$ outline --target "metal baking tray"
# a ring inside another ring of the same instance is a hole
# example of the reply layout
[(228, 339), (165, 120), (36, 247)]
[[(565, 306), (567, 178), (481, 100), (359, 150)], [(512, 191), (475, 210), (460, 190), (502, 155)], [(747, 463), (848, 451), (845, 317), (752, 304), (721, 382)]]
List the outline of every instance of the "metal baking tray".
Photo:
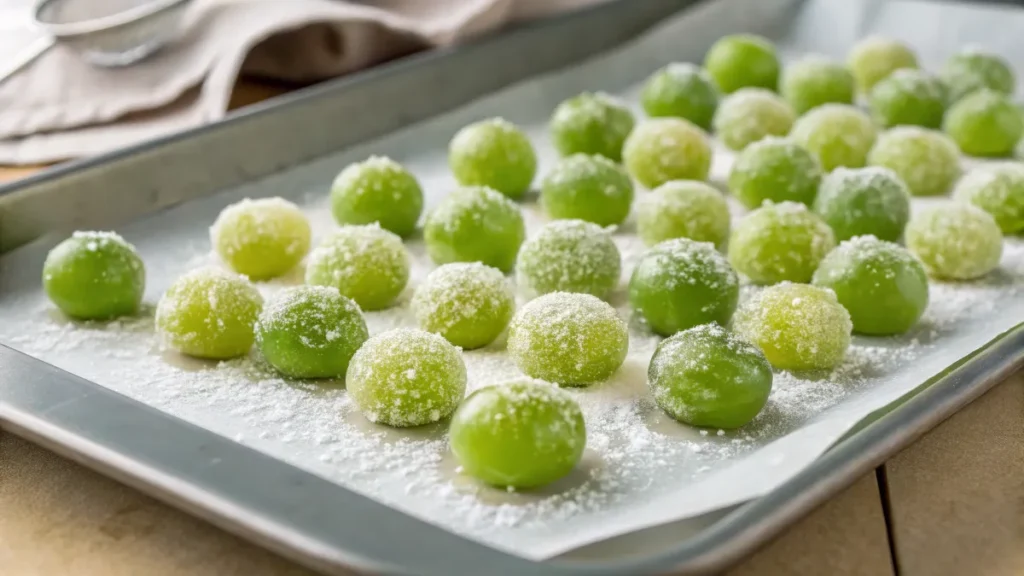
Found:
[[(766, 497), (699, 519), (658, 547), (613, 560), (572, 553), (550, 561), (534, 562), (487, 547), (412, 517), (345, 488), (16, 351), (0, 344), (0, 427), (24, 437), (309, 566), (334, 574), (353, 570), (392, 574), (581, 574), (712, 573), (728, 567), (1024, 365), (1024, 328), (1018, 326), (952, 367), (847, 436), (822, 457)], [(630, 40), (668, 16), (699, 3), (695, 0), (618, 0), (461, 47), (410, 57), (365, 73), (314, 87), (255, 107), (219, 123), (113, 154), (58, 167), (0, 189), (0, 253), (40, 238), (76, 229), (111, 227), (278, 172), (444, 112), (520, 80), (568, 66)], [(734, 32), (753, 31), (770, 36), (779, 35), (803, 0), (772, 0), (772, 17), (737, 23)], [(693, 41), (706, 48), (718, 32)], [(699, 52), (679, 58), (699, 59)]]

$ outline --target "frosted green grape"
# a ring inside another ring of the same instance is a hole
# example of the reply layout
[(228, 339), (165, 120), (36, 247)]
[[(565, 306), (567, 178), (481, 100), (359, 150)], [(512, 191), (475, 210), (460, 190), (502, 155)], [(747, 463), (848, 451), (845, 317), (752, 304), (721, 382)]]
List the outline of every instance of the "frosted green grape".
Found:
[(602, 156), (588, 156), (581, 153), (561, 159), (543, 179), (540, 200), (547, 214), (554, 219), (579, 219), (605, 226), (623, 223), (629, 213), (633, 197), (633, 184), (627, 173), (621, 166)]
[(312, 251), (307, 262), (305, 279), (307, 284), (334, 287), (344, 296), (353, 300), (364, 310), (378, 310), (390, 307), (396, 300), (407, 284), (410, 272), (409, 257), (399, 237), (375, 224), (359, 226), (350, 225), (342, 227), (324, 239), (317, 248)]
[(621, 266), (621, 257), (609, 231), (594, 224), (578, 220), (558, 220), (547, 224), (522, 245), (517, 266), (517, 281), (527, 294), (533, 296), (556, 292), (587, 293), (602, 299), (618, 285)]
[(745, 87), (755, 87), (773, 90), (777, 87), (780, 65), (774, 46), (765, 38), (754, 35), (741, 34), (722, 37), (712, 45), (705, 57), (704, 65), (720, 89), (727, 93), (731, 93)]
[(837, 240), (842, 241), (856, 236), (871, 235), (887, 241), (897, 241), (902, 238), (904, 228), (910, 216), (910, 194), (905, 185), (893, 171), (882, 167), (867, 167), (854, 169), (838, 168), (824, 178), (813, 206), (814, 211), (822, 217), (832, 230)]
[(877, 122), (883, 126), (888, 127), (899, 125), (914, 125), (936, 129), (941, 127), (946, 107), (947, 89), (939, 79), (925, 72), (915, 69), (899, 69), (876, 84), (870, 94), (869, 104), (872, 114)]
[(740, 336), (758, 346), (773, 367), (784, 370), (825, 370), (837, 367), (844, 358), (851, 340), (852, 323), (848, 311), (839, 303), (833, 290), (805, 284), (795, 284), (786, 282), (765, 288), (743, 303), (737, 311), (734, 322), (735, 329)]
[(660, 69), (650, 76), (644, 86), (641, 96), (641, 102), (646, 113), (651, 117), (676, 117), (685, 119), (705, 130), (710, 130), (713, 117), (719, 103), (719, 91), (714, 82), (706, 71), (691, 63), (672, 63)]
[(1008, 62), (999, 55), (974, 48), (968, 48), (954, 55), (948, 59), (942, 71), (942, 77), (950, 88), (950, 96), (952, 101), (956, 101), (971, 93), (980, 89), (988, 89), (1010, 95), (1014, 92), (1016, 83), (1013, 72)]
[(464, 472), (490, 485), (520, 489), (536, 488), (554, 482), (571, 472), (581, 458), (586, 444), (586, 431), (582, 411), (569, 394), (550, 383), (522, 378), (482, 388), (471, 394), (453, 416), (449, 433), (451, 448)]
[(44, 290), (51, 301), (69, 317), (86, 320), (101, 320), (135, 314), (141, 303), (145, 286), (145, 267), (134, 247), (114, 232), (91, 232), (79, 231), (53, 248), (48, 254), (43, 265), (42, 281)]
[(457, 181), (464, 186), (486, 186), (514, 199), (522, 197), (533, 181), (537, 166), (537, 158), (531, 142), (520, 128), (502, 118), (493, 118), (469, 125), (458, 131), (449, 144), (449, 165)]
[(233, 270), (256, 281), (269, 279), (283, 275), (295, 267), (309, 251), (311, 239), (311, 229), (305, 216), (295, 204), (278, 197), (253, 200), (246, 199), (227, 207), (221, 212), (210, 230), (211, 243), (218, 254)]
[(332, 378), (344, 376), (351, 358), (369, 336), (361, 311), (355, 302), (341, 295), (337, 288), (324, 286), (298, 286), (286, 289), (276, 295), (266, 304), (255, 325), (256, 343), (266, 361), (284, 375), (295, 378)]
[(906, 45), (896, 40), (876, 36), (863, 39), (854, 46), (848, 57), (848, 63), (854, 75), (859, 91), (864, 94), (869, 94), (874, 86), (896, 70), (910, 68), (918, 68), (918, 61), (914, 52)]
[(912, 328), (925, 311), (929, 298), (928, 280), (924, 267), (908, 250), (894, 243), (883, 241), (871, 236), (860, 236), (843, 242), (825, 257), (814, 276), (813, 284), (834, 290), (839, 303), (849, 312), (855, 332), (872, 335), (888, 335), (904, 333)]
[(931, 207), (914, 214), (907, 226), (905, 237), (906, 245), (922, 262), (930, 275), (938, 279), (967, 280), (981, 277), (998, 267), (1002, 252), (1002, 234), (994, 218), (986, 212), (971, 204), (957, 202)]
[(396, 329), (371, 337), (352, 357), (346, 375), (346, 386), (349, 397), (361, 413), (370, 421), (394, 427), (415, 427), (438, 421), (451, 415), (463, 399), (467, 380), (466, 368), (459, 350), (439, 335), (415, 329)]
[(785, 68), (780, 85), (780, 92), (798, 115), (823, 104), (832, 103), (850, 104), (854, 102), (855, 88), (855, 80), (849, 69), (842, 64), (820, 57), (810, 56), (790, 64)]
[(712, 150), (706, 134), (697, 126), (685, 120), (677, 118), (657, 118), (640, 123), (627, 138), (623, 151), (624, 165), (632, 176), (644, 187), (652, 189), (668, 181), (684, 179), (705, 180), (710, 169), (712, 157)]
[(773, 377), (771, 367), (764, 355), (757, 347), (729, 333), (718, 324), (705, 324), (678, 333), (661, 342), (652, 357), (648, 372), (648, 382), (656, 403), (674, 419), (689, 425), (725, 429), (738, 428), (751, 422), (766, 404), (771, 390)]
[(1024, 231), (1024, 164), (1013, 162), (1006, 162), (976, 168), (966, 174), (957, 185), (954, 191), (954, 197), (958, 200), (971, 203), (991, 214), (1004, 234), (1014, 234)]
[(498, 269), (478, 263), (452, 263), (443, 265), (431, 272), (417, 288), (412, 299), (412, 307), (420, 327), (427, 331), (439, 334), (455, 345), (465, 349), (475, 349), (490, 344), (504, 331), (514, 312), (515, 304), (512, 292), (504, 275)]
[(423, 195), (420, 185), (413, 175), (401, 165), (387, 157), (373, 156), (362, 162), (354, 163), (345, 168), (334, 180), (331, 190), (332, 213), (336, 221), (341, 225), (351, 224), (360, 225), (377, 223), (383, 228), (403, 237), (407, 236), (414, 231), (423, 207)]
[(517, 254), (526, 234), (523, 218), (517, 205), (506, 197), (491, 189), (484, 187), (459, 188), (450, 194), (427, 216), (424, 228), (424, 237), (428, 254), (436, 264), (477, 261), (505, 272), (510, 271), (515, 263)]
[(555, 292), (534, 299), (521, 308), (513, 318), (509, 327), (508, 353), (520, 370), (529, 376), (567, 386), (582, 386), (607, 379), (622, 365), (628, 350), (628, 331), (625, 323), (610, 305), (590, 294)]
[(729, 245), (728, 258), (733, 267), (756, 284), (772, 284), (783, 281), (808, 282), (821, 260), (835, 245), (835, 235), (826, 223), (803, 204), (787, 202), (776, 204), (767, 204), (745, 216), (733, 230)]
[(223, 360), (246, 355), (254, 343), (254, 325), (262, 309), (263, 299), (254, 286), (245, 278), (214, 267), (204, 267), (192, 271), (178, 278), (168, 289), (159, 301), (156, 311), (155, 323), (164, 343), (184, 354), (196, 357)]
[(708, 243), (702, 243), (687, 239), (676, 239), (660, 243), (642, 255), (631, 276), (629, 287), (629, 299), (634, 311), (641, 316), (656, 334), (668, 335), (702, 324), (713, 322), (726, 326), (735, 311), (739, 296), (739, 279), (724, 256)]
[(675, 238), (687, 238), (701, 242), (709, 242), (717, 246), (723, 246), (728, 237), (730, 226), (730, 214), (726, 200), (717, 189), (704, 182), (689, 180), (676, 180), (663, 184), (641, 198), (637, 205), (636, 215), (637, 233), (644, 243), (650, 246)]
[(775, 202), (792, 201), (810, 205), (816, 196), (822, 173), (817, 160), (805, 149), (789, 140), (772, 137), (768, 137), (749, 146), (739, 153), (729, 174), (728, 185), (731, 192), (747, 208), (754, 209), (768, 201)]
[(1002, 93), (987, 89), (980, 89), (964, 97), (952, 106), (946, 114), (943, 126), (944, 131), (956, 142), (962, 152), (969, 155), (985, 157), (1011, 156), (1017, 143), (1024, 134), (1024, 120), (1020, 111), (1008, 96)]
[(600, 155), (615, 161), (620, 161), (623, 145), (635, 122), (632, 112), (621, 102), (607, 94), (586, 92), (564, 101), (557, 107), (550, 121), (550, 130), (555, 147), (563, 157), (575, 154)]
[(891, 170), (904, 181), (913, 196), (931, 196), (945, 194), (960, 175), (960, 155), (956, 144), (947, 136), (941, 132), (910, 126), (904, 126), (891, 129), (881, 134), (868, 155), (869, 165), (885, 167)]
[(769, 136), (783, 136), (788, 134), (797, 116), (787, 102), (773, 92), (758, 88), (746, 88), (736, 92), (725, 98), (716, 112), (713, 123), (715, 133), (728, 148), (735, 150), (742, 150), (747, 146)]
[(839, 167), (861, 167), (866, 164), (867, 156), (876, 138), (876, 129), (870, 117), (853, 106), (838, 104), (826, 104), (812, 110), (797, 120), (790, 134), (790, 138), (813, 154), (817, 159), (823, 170), (827, 172)]

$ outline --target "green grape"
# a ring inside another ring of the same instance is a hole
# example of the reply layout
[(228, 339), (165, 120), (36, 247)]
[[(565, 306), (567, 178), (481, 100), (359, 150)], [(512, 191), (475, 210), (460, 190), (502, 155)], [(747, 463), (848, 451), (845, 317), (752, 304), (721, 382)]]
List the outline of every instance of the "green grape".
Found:
[(234, 271), (247, 276), (255, 281), (270, 279), (286, 274), (298, 264), (310, 249), (311, 231), (306, 217), (296, 205), (279, 197), (252, 200), (246, 199), (227, 207), (221, 212), (210, 230), (211, 243), (218, 254)]
[(508, 353), (520, 370), (529, 376), (568, 386), (582, 386), (607, 379), (622, 365), (628, 350), (628, 331), (625, 323), (610, 305), (590, 294), (555, 292), (538, 297), (521, 308), (513, 318), (509, 327)]
[(420, 327), (427, 331), (439, 334), (453, 344), (464, 349), (473, 349), (488, 345), (496, 339), (507, 326), (515, 309), (514, 297), (504, 275), (495, 268), (476, 262), (445, 264), (432, 271), (417, 288), (412, 299), (412, 307)]
[(324, 239), (311, 253), (307, 262), (305, 279), (307, 284), (334, 287), (344, 296), (353, 300), (364, 310), (378, 310), (390, 307), (405, 288), (410, 274), (410, 264), (408, 255), (399, 237), (375, 224), (359, 226), (343, 226)]
[(331, 190), (332, 213), (336, 221), (341, 225), (352, 224), (359, 225), (377, 223), (383, 228), (403, 237), (410, 235), (415, 229), (423, 207), (423, 193), (415, 177), (401, 165), (387, 157), (372, 156), (365, 161), (351, 164), (342, 171), (334, 181)]
[(668, 181), (685, 179), (706, 180), (711, 165), (712, 151), (707, 135), (698, 127), (688, 121), (677, 118), (656, 118), (640, 123), (627, 138), (623, 151), (624, 165), (632, 176), (644, 187), (652, 189)]
[(536, 488), (553, 482), (567, 475), (581, 459), (586, 443), (585, 423), (581, 409), (568, 393), (549, 383), (524, 378), (482, 388), (469, 395), (453, 416), (449, 432), (451, 448), (464, 472), (490, 485), (520, 489)]
[(370, 421), (394, 427), (415, 427), (438, 421), (452, 414), (464, 397), (467, 380), (466, 368), (459, 350), (439, 335), (419, 330), (402, 328), (388, 331), (372, 337), (359, 348), (350, 361), (346, 375), (346, 386), (349, 397), (360, 412)]
[(464, 186), (486, 186), (514, 199), (522, 197), (532, 183), (537, 167), (537, 158), (530, 140), (520, 128), (502, 118), (493, 118), (469, 125), (458, 131), (449, 144), (449, 165), (457, 181)]
[(843, 359), (851, 341), (852, 322), (849, 313), (840, 303), (832, 290), (816, 286), (786, 282), (763, 289), (741, 305), (735, 316), (734, 327), (739, 336), (758, 346), (773, 367), (783, 370), (825, 370), (837, 367)]
[(728, 323), (736, 308), (739, 296), (739, 283), (737, 275), (723, 255), (710, 244), (681, 238), (663, 242), (644, 253), (636, 265), (629, 283), (629, 298), (634, 311), (641, 316), (655, 333), (665, 336), (703, 324), (714, 322), (724, 325)]
[(835, 246), (835, 237), (828, 225), (803, 204), (787, 202), (776, 204), (767, 204), (745, 216), (734, 229), (729, 243), (728, 258), (733, 267), (756, 284), (772, 284), (784, 281), (801, 282), (809, 281), (822, 258)]
[(733, 150), (742, 150), (748, 145), (770, 136), (783, 136), (789, 133), (796, 118), (795, 114), (787, 102), (773, 92), (759, 88), (744, 88), (725, 98), (717, 110), (713, 122), (715, 133), (726, 146)]
[(853, 169), (839, 168), (827, 175), (822, 182), (813, 208), (831, 228), (837, 240), (842, 241), (856, 236), (871, 235), (883, 240), (897, 241), (902, 237), (904, 228), (910, 216), (910, 194), (906, 186), (893, 171), (883, 167), (866, 167)]
[(951, 107), (945, 117), (943, 129), (957, 144), (962, 152), (971, 156), (993, 157), (1012, 156), (1016, 145), (1024, 133), (1024, 120), (1020, 111), (1007, 95), (987, 89), (981, 89), (962, 98)]
[(660, 69), (650, 76), (644, 86), (641, 96), (641, 104), (649, 117), (678, 117), (689, 121), (705, 130), (710, 130), (713, 117), (719, 102), (719, 92), (714, 82), (706, 71), (691, 63), (672, 63)]
[(1002, 234), (994, 218), (982, 209), (968, 203), (951, 203), (933, 207), (914, 214), (906, 228), (905, 239), (906, 245), (922, 262), (930, 275), (938, 279), (967, 280), (981, 277), (998, 267), (1002, 252)]
[(977, 168), (966, 174), (957, 185), (954, 191), (954, 197), (958, 200), (971, 203), (992, 215), (1004, 234), (1014, 234), (1024, 231), (1024, 164), (1013, 162), (1006, 162)]
[(839, 167), (861, 167), (866, 164), (867, 156), (876, 138), (876, 130), (871, 118), (853, 106), (838, 104), (827, 104), (812, 110), (796, 121), (790, 134), (792, 140), (805, 148), (816, 157), (823, 170), (827, 172)]
[(883, 241), (871, 236), (859, 236), (843, 242), (825, 257), (812, 279), (814, 284), (834, 291), (839, 302), (850, 313), (854, 332), (871, 335), (888, 335), (905, 333), (912, 328), (925, 311), (929, 298), (928, 280), (924, 267), (908, 250), (894, 243)]
[(915, 69), (899, 69), (876, 84), (870, 94), (869, 104), (872, 114), (877, 122), (885, 128), (900, 125), (913, 125), (936, 129), (941, 127), (946, 105), (946, 87), (939, 79), (923, 71)]
[(802, 114), (818, 106), (829, 103), (853, 104), (855, 94), (855, 81), (853, 75), (847, 67), (842, 64), (816, 56), (809, 56), (785, 67), (780, 85), (780, 92), (798, 115)]
[(543, 180), (540, 201), (548, 215), (555, 219), (580, 219), (604, 226), (621, 224), (628, 216), (633, 197), (633, 185), (629, 176), (622, 167), (605, 157), (577, 154), (561, 159)]
[(864, 94), (869, 94), (875, 85), (896, 70), (909, 68), (914, 69), (919, 67), (916, 55), (910, 48), (896, 40), (879, 37), (869, 37), (862, 40), (855, 45), (849, 55), (848, 64), (853, 73), (859, 91)]
[(506, 197), (486, 187), (469, 187), (458, 189), (450, 194), (427, 216), (424, 228), (424, 237), (428, 254), (436, 264), (478, 261), (507, 273), (511, 270), (526, 234), (523, 218), (517, 205)]
[(709, 242), (717, 246), (723, 246), (728, 237), (730, 226), (730, 214), (726, 200), (718, 190), (704, 182), (689, 180), (677, 180), (664, 183), (640, 199), (637, 206), (636, 219), (638, 236), (649, 246), (675, 238), (687, 238), (701, 242)]
[(950, 138), (941, 132), (911, 126), (895, 127), (882, 133), (868, 155), (868, 164), (888, 168), (903, 180), (912, 195), (917, 196), (931, 196), (945, 194), (960, 175), (960, 159), (958, 147)]
[(297, 378), (332, 378), (344, 376), (351, 358), (369, 336), (366, 324), (358, 305), (352, 300), (341, 295), (337, 288), (325, 286), (297, 286), (283, 290), (266, 304), (255, 325), (256, 343), (266, 361), (285, 376)]
[(162, 296), (156, 310), (155, 323), (164, 343), (186, 355), (211, 359), (228, 359), (246, 355), (254, 343), (254, 326), (263, 306), (263, 300), (259, 292), (246, 278), (212, 267), (204, 267), (192, 271), (178, 278)]
[(754, 35), (741, 34), (722, 37), (712, 45), (705, 58), (704, 65), (710, 75), (715, 81), (718, 87), (726, 93), (731, 93), (745, 87), (756, 87), (772, 90), (776, 90), (780, 68), (780, 64), (773, 45), (765, 38)]
[(988, 89), (1010, 95), (1014, 92), (1016, 85), (1014, 74), (1008, 62), (999, 55), (974, 48), (967, 48), (949, 58), (942, 71), (942, 77), (950, 89), (951, 101), (957, 101), (972, 92), (982, 89)]
[(789, 140), (773, 137), (768, 137), (747, 147), (737, 155), (728, 178), (729, 189), (738, 200), (749, 209), (757, 208), (767, 201), (775, 202), (792, 201), (810, 205), (816, 196), (822, 173), (817, 160), (805, 149)]
[(620, 254), (611, 236), (611, 232), (592, 223), (577, 220), (557, 220), (547, 224), (522, 245), (517, 266), (517, 282), (531, 297), (554, 292), (587, 293), (602, 299), (615, 288), (620, 278), (621, 262)]
[(566, 156), (577, 154), (600, 155), (615, 161), (621, 160), (622, 147), (635, 122), (632, 112), (621, 102), (606, 94), (585, 92), (562, 102), (556, 109), (550, 121), (550, 129), (554, 145), (561, 155)]
[(45, 259), (42, 276), (44, 290), (52, 302), (69, 317), (85, 320), (103, 320), (137, 313), (141, 303), (145, 286), (145, 267), (134, 247), (114, 232), (78, 231), (52, 249)]
[(648, 372), (648, 382), (656, 403), (674, 419), (693, 426), (732, 429), (746, 425), (754, 419), (766, 404), (772, 387), (773, 374), (769, 362), (757, 347), (731, 334), (717, 324), (704, 324), (675, 334), (659, 344), (651, 360)]

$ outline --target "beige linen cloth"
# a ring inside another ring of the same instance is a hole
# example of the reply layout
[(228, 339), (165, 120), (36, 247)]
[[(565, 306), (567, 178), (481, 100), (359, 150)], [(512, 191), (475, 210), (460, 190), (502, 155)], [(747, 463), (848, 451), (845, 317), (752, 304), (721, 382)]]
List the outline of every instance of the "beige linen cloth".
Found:
[(224, 118), (233, 87), (240, 74), (304, 83), (341, 75), (426, 48), (447, 45), (490, 31), (510, 22), (542, 17), (606, 0), (194, 0), (179, 39), (145, 61), (125, 68), (108, 69), (93, 67), (62, 46), (55, 47), (0, 86), (0, 164), (35, 164), (93, 155)]

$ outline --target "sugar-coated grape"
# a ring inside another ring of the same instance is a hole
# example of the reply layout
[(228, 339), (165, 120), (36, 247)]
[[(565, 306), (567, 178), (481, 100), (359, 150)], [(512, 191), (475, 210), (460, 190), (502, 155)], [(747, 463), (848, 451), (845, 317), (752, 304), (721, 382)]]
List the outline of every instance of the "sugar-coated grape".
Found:
[(914, 214), (907, 226), (905, 236), (906, 245), (922, 262), (930, 275), (940, 279), (967, 280), (980, 277), (995, 269), (998, 265), (1002, 254), (1002, 235), (998, 225), (991, 215), (969, 203), (949, 203), (929, 208)]
[(767, 204), (745, 216), (734, 229), (729, 244), (728, 259), (734, 268), (758, 284), (771, 284), (784, 281), (809, 282), (821, 259), (835, 246), (835, 235), (826, 223), (803, 204), (791, 202)]
[(549, 223), (523, 244), (516, 269), (518, 283), (531, 297), (554, 292), (570, 292), (591, 294), (601, 299), (614, 289), (620, 277), (621, 257), (609, 231), (595, 224), (579, 220), (558, 220)]
[(849, 313), (839, 302), (832, 290), (816, 286), (786, 282), (762, 289), (739, 307), (733, 324), (738, 334), (759, 347), (773, 367), (784, 370), (818, 370), (835, 368), (842, 361), (851, 341), (852, 324)]
[(947, 90), (941, 80), (923, 71), (916, 69), (899, 69), (876, 84), (870, 94), (869, 104), (872, 114), (878, 123), (886, 127), (901, 125), (913, 125), (936, 129), (941, 127), (946, 106)]
[(373, 156), (365, 161), (351, 164), (342, 171), (334, 181), (331, 190), (332, 213), (336, 221), (341, 225), (352, 224), (358, 225), (377, 223), (383, 228), (403, 237), (407, 236), (414, 231), (423, 207), (423, 194), (417, 179), (400, 164), (386, 157)]
[(69, 317), (86, 320), (103, 320), (136, 313), (141, 303), (145, 286), (145, 267), (134, 247), (114, 232), (78, 231), (52, 249), (48, 254), (43, 265), (42, 281), (44, 290), (52, 302)]
[(351, 358), (369, 336), (360, 308), (354, 301), (341, 295), (337, 288), (325, 286), (299, 286), (284, 289), (267, 302), (255, 325), (256, 343), (266, 361), (286, 376), (297, 378), (331, 378), (344, 376)]
[(522, 130), (513, 124), (501, 118), (493, 118), (469, 125), (458, 131), (449, 144), (449, 165), (457, 181), (464, 186), (487, 186), (513, 199), (522, 197), (533, 181), (537, 166), (537, 158), (531, 142)]
[(738, 428), (751, 422), (766, 404), (772, 387), (773, 374), (769, 362), (757, 347), (731, 334), (717, 324), (705, 324), (678, 333), (661, 342), (652, 357), (648, 372), (648, 382), (656, 403), (674, 419), (689, 425), (725, 429)]
[(534, 299), (521, 308), (513, 318), (509, 328), (508, 353), (521, 371), (529, 376), (567, 386), (581, 386), (605, 380), (615, 372), (625, 359), (628, 349), (628, 332), (626, 324), (609, 304), (590, 294), (555, 292)]
[(581, 153), (585, 154), (600, 155), (616, 161), (621, 159), (622, 147), (635, 122), (632, 112), (620, 101), (604, 93), (591, 93), (587, 92), (564, 101), (556, 108), (550, 121), (550, 130), (555, 148), (564, 156)]
[(642, 255), (631, 276), (629, 287), (629, 298), (634, 311), (640, 315), (655, 333), (669, 335), (695, 326), (712, 322), (726, 325), (735, 311), (739, 296), (739, 283), (737, 275), (724, 256), (711, 244), (680, 238), (660, 243)]
[(865, 165), (868, 154), (876, 138), (876, 129), (872, 120), (868, 115), (853, 106), (838, 104), (827, 104), (812, 110), (796, 121), (790, 134), (791, 138), (814, 155), (825, 172), (841, 166), (850, 167), (861, 167)]
[(718, 88), (706, 71), (691, 63), (672, 63), (660, 69), (650, 76), (644, 86), (641, 96), (641, 103), (649, 117), (676, 117), (685, 119), (705, 130), (710, 130), (713, 117), (720, 99)]
[(942, 77), (950, 89), (950, 96), (952, 101), (956, 101), (970, 93), (982, 89), (988, 89), (1007, 94), (1013, 94), (1016, 84), (1014, 74), (1008, 62), (1002, 57), (996, 54), (975, 48), (967, 48), (949, 58), (942, 71)]
[(745, 87), (757, 87), (775, 91), (777, 87), (780, 65), (775, 49), (771, 42), (765, 38), (753, 35), (740, 34), (722, 37), (714, 43), (706, 55), (704, 63), (705, 67), (720, 89), (727, 93), (731, 93)]
[(540, 201), (548, 215), (555, 219), (581, 219), (604, 226), (622, 223), (628, 216), (633, 197), (633, 185), (629, 176), (623, 168), (608, 158), (596, 155), (575, 154), (561, 159), (545, 177), (542, 183)]
[(164, 343), (186, 355), (212, 359), (226, 359), (246, 355), (254, 343), (254, 326), (263, 306), (263, 300), (257, 289), (244, 277), (213, 267), (204, 267), (192, 271), (178, 278), (162, 296), (156, 310), (155, 323)]
[(869, 94), (874, 86), (880, 81), (898, 69), (915, 68), (919, 67), (916, 55), (907, 45), (895, 40), (876, 36), (863, 39), (854, 46), (849, 55), (848, 63), (854, 75), (859, 91), (864, 94)]
[(221, 212), (210, 230), (211, 243), (218, 254), (233, 270), (254, 280), (265, 280), (283, 275), (296, 266), (310, 249), (311, 231), (307, 218), (296, 205), (279, 197), (253, 200), (246, 199), (227, 207)]
[(707, 183), (691, 180), (675, 180), (663, 184), (641, 198), (637, 205), (636, 218), (638, 236), (649, 246), (675, 238), (687, 238), (701, 242), (709, 242), (717, 246), (723, 246), (728, 237), (730, 226), (730, 214), (726, 200), (718, 190)]
[(818, 56), (811, 56), (790, 64), (785, 68), (780, 85), (780, 92), (798, 115), (823, 104), (832, 103), (853, 104), (855, 94), (855, 81), (853, 75), (845, 65)]
[(511, 271), (526, 233), (523, 218), (517, 205), (506, 197), (491, 189), (484, 187), (465, 187), (452, 192), (427, 216), (424, 231), (424, 237), (428, 254), (435, 263), (440, 264), (455, 262), (481, 262), (505, 272)]
[(826, 175), (822, 182), (813, 208), (831, 228), (837, 240), (842, 241), (856, 236), (871, 235), (886, 241), (899, 241), (910, 214), (910, 194), (902, 180), (888, 168), (874, 166), (854, 169), (839, 168)]
[(713, 122), (715, 133), (726, 146), (734, 150), (742, 150), (748, 145), (770, 136), (784, 136), (790, 131), (796, 118), (795, 114), (786, 101), (773, 92), (759, 88), (746, 88), (735, 92), (724, 99), (716, 112)]
[(512, 292), (504, 275), (497, 269), (477, 262), (445, 264), (432, 271), (417, 288), (412, 299), (412, 307), (420, 327), (425, 330), (439, 334), (455, 345), (465, 349), (475, 349), (490, 344), (504, 331), (514, 312), (515, 302)]
[(522, 378), (478, 389), (469, 395), (453, 416), (449, 432), (451, 448), (464, 472), (490, 485), (520, 489), (536, 488), (555, 481), (567, 475), (581, 459), (586, 443), (586, 430), (582, 411), (574, 399), (566, 392), (547, 382)]
[(307, 284), (334, 287), (344, 296), (353, 300), (364, 310), (380, 310), (392, 305), (406, 286), (410, 272), (409, 257), (399, 237), (375, 224), (359, 226), (343, 226), (324, 239), (311, 253), (307, 262), (305, 279)]
[(913, 196), (929, 196), (945, 194), (960, 175), (960, 162), (959, 151), (955, 143), (947, 136), (941, 132), (912, 126), (904, 126), (891, 129), (881, 134), (868, 155), (868, 164), (888, 168), (897, 174), (904, 182)]
[(682, 179), (705, 180), (711, 167), (712, 150), (706, 134), (700, 128), (686, 120), (675, 118), (657, 118), (641, 122), (627, 138), (623, 151), (624, 164), (631, 175), (642, 185), (650, 189), (669, 181)]
[(962, 98), (951, 107), (945, 117), (943, 128), (965, 154), (976, 156), (991, 157), (1011, 156), (1017, 143), (1024, 134), (1024, 117), (1008, 95), (988, 89), (980, 89)]
[(991, 214), (1004, 234), (1014, 234), (1024, 231), (1024, 164), (1013, 162), (1007, 162), (979, 167), (967, 173), (954, 189), (954, 198), (971, 203)]
[(926, 309), (929, 298), (928, 280), (924, 267), (909, 251), (895, 243), (883, 241), (871, 236), (859, 236), (843, 242), (825, 257), (814, 276), (813, 284), (834, 290), (839, 303), (849, 312), (855, 332), (872, 335), (887, 335), (904, 333), (914, 326)]
[(810, 205), (815, 198), (822, 175), (821, 169), (816, 159), (804, 148), (789, 140), (773, 137), (768, 137), (747, 147), (737, 155), (728, 178), (729, 189), (740, 202), (750, 209), (759, 207), (766, 201), (776, 202), (791, 201)]
[(460, 351), (441, 336), (420, 330), (401, 328), (379, 334), (368, 339), (351, 359), (346, 374), (346, 387), (350, 398), (362, 414), (370, 421), (395, 427), (414, 427), (438, 421), (452, 414), (464, 397), (467, 380), (467, 372)]

